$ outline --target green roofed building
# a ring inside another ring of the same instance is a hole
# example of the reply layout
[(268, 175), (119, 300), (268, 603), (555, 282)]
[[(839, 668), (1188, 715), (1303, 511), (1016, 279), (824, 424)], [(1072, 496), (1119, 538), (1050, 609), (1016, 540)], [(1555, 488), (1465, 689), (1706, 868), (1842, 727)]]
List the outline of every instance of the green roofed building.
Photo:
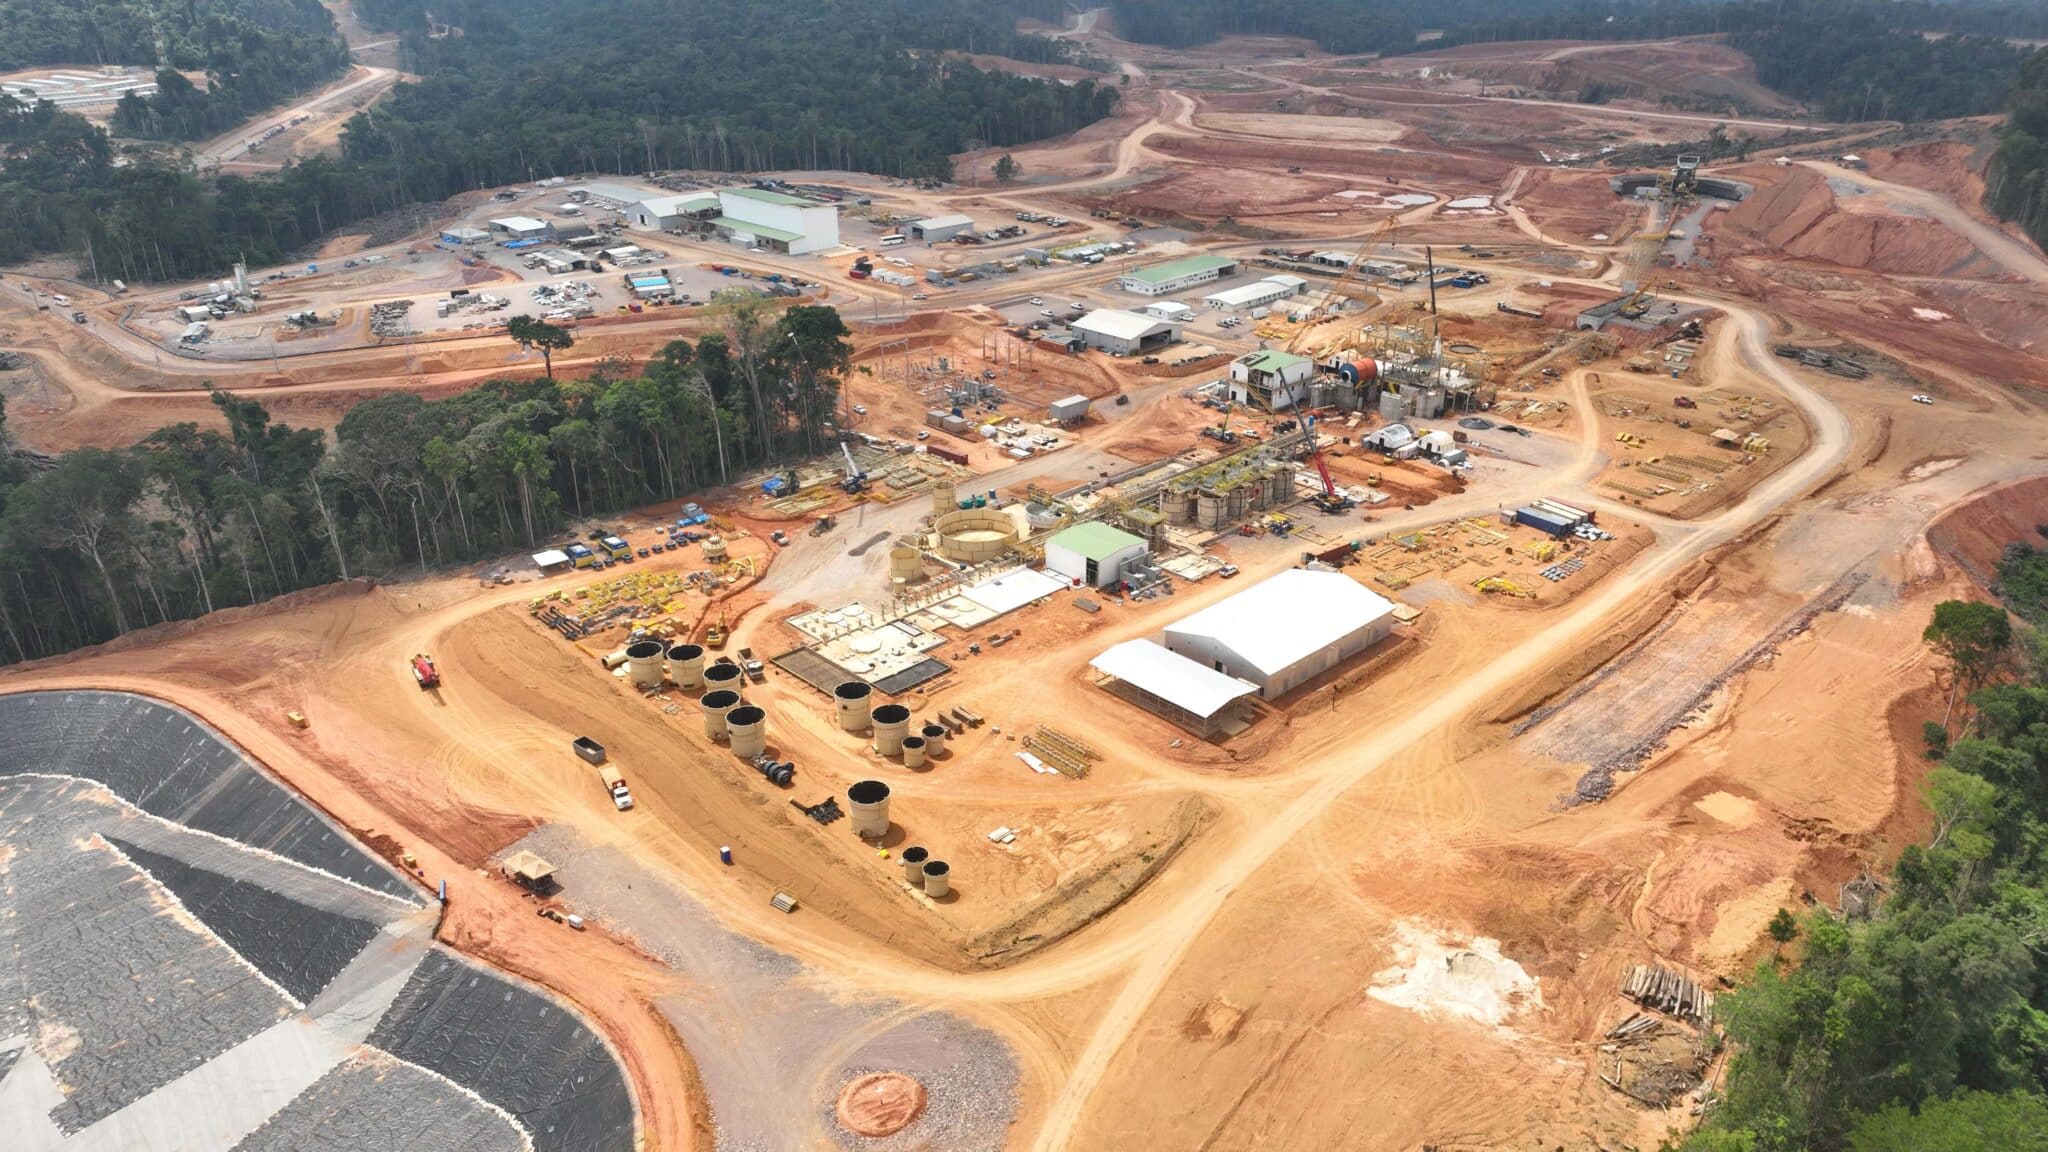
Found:
[(1086, 587), (1112, 587), (1122, 579), (1128, 566), (1145, 558), (1149, 553), (1149, 545), (1143, 538), (1099, 522), (1073, 526), (1054, 534), (1045, 544), (1045, 571)]
[(838, 206), (830, 203), (758, 188), (721, 189), (718, 193), (718, 215), (711, 221), (717, 233), (735, 243), (798, 256), (839, 247)]
[(1240, 262), (1234, 258), (1204, 254), (1178, 259), (1136, 270), (1120, 278), (1117, 286), (1127, 291), (1146, 296), (1166, 295), (1235, 274), (1240, 269)]

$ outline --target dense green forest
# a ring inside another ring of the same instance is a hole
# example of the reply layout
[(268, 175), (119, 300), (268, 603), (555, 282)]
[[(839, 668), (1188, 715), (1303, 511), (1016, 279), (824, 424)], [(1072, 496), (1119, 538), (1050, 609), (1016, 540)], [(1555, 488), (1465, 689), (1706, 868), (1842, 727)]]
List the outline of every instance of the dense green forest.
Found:
[[(1685, 1152), (2012, 1152), (2048, 1148), (2048, 814), (2048, 637), (2015, 624), (1998, 604), (1952, 601), (1938, 605), (1925, 639), (1946, 662), (1959, 695), (1947, 724), (1928, 724), (1929, 755), (1940, 757), (1923, 790), (1934, 821), (1930, 839), (1903, 852), (1874, 916), (1849, 922), (1817, 910), (1803, 921), (1796, 965), (1765, 964), (1745, 987), (1723, 999), (1716, 1011), (1736, 1047), (1721, 1098)], [(2038, 629), (2048, 588), (2048, 554), (2018, 546), (1999, 568), (2000, 591)]]
[(126, 451), (87, 449), (64, 454), (48, 469), (31, 469), (10, 453), (0, 456), (0, 658), (9, 662), (62, 652), (132, 630), (350, 577), (397, 574), (535, 548), (559, 534), (568, 516), (602, 514), (681, 495), (775, 462), (823, 451), (849, 357), (848, 332), (834, 309), (806, 305), (778, 311), (758, 296), (723, 303), (722, 329), (694, 344), (676, 340), (641, 367), (612, 363), (578, 379), (495, 382), (441, 402), (399, 392), (364, 400), (347, 412), (330, 445), (322, 433), (272, 422), (260, 402), (214, 393), (229, 428), (224, 432), (186, 424), (164, 428)]
[[(605, 19), (546, 0), (435, 8), (434, 17), (461, 27), (461, 35), (428, 36), (417, 0), (383, 0), (362, 10), (401, 29), (409, 67), (423, 75), (347, 125), (341, 160), (311, 159), (268, 179), (202, 179), (175, 162), (141, 156), (124, 163), (105, 136), (71, 114), (0, 101), (0, 264), (58, 250), (75, 253), (103, 276), (137, 280), (189, 278), (217, 273), (241, 255), (258, 264), (278, 262), (334, 229), (376, 214), (483, 186), (576, 172), (628, 173), (675, 166), (743, 170), (816, 165), (918, 177), (949, 175), (949, 154), (971, 144), (1010, 145), (1072, 131), (1109, 113), (1118, 92), (1091, 82), (1064, 85), (975, 69), (945, 55), (952, 51), (997, 51), (1057, 59), (1064, 46), (1013, 32), (1018, 11), (953, 0), (842, 0), (834, 5), (730, 0), (679, 6), (660, 0), (616, 0)], [(175, 118), (176, 100), (150, 114)]]
[(1130, 41), (1176, 47), (1199, 45), (1227, 36), (1256, 35), (1298, 37), (1314, 41), (1326, 51), (1345, 54), (1394, 51), (1413, 45), (1422, 32), (1502, 20), (1520, 13), (1552, 11), (1572, 0), (1450, 0), (1428, 5), (1381, 3), (1334, 3), (1329, 0), (1267, 0), (1261, 4), (1239, 0), (1112, 0), (1111, 7), (1119, 33)]
[[(350, 58), (326, 10), (315, 0), (191, 0), (159, 8), (123, 0), (0, 0), (0, 71), (42, 65), (124, 65), (156, 68), (159, 92), (151, 98), (129, 96), (118, 106), (114, 125), (124, 136), (187, 141), (213, 135), (343, 72)], [(203, 88), (187, 79), (185, 72), (201, 72), (207, 80)]]
[(2011, 99), (2011, 118), (1986, 172), (1986, 204), (2001, 217), (2016, 221), (2038, 242), (2048, 247), (2048, 49), (2033, 55), (2023, 67)]

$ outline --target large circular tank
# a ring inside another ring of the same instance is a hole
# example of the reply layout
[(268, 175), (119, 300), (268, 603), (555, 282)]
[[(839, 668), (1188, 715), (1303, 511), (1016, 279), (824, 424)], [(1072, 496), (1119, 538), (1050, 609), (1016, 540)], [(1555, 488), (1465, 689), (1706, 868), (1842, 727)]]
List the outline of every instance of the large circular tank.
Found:
[(1017, 542), (1017, 526), (1009, 516), (996, 509), (979, 508), (948, 512), (938, 517), (934, 524), (937, 550), (947, 559), (972, 565), (993, 560), (1012, 550)]
[(667, 652), (668, 672), (669, 678), (677, 687), (692, 690), (702, 687), (705, 658), (705, 650), (699, 645), (687, 643), (678, 643), (670, 646)]
[(708, 666), (703, 670), (703, 684), (710, 689), (726, 689), (738, 692), (741, 687), (742, 669), (736, 664), (722, 661)]
[(885, 756), (895, 755), (901, 752), (903, 740), (908, 735), (911, 713), (905, 705), (891, 703), (882, 705), (873, 709), (870, 715), (873, 728), (873, 747), (876, 752)]
[(721, 536), (714, 534), (706, 537), (702, 543), (703, 558), (707, 561), (722, 561), (726, 559), (728, 554), (726, 545)]
[(922, 767), (925, 763), (926, 747), (924, 739), (919, 736), (906, 736), (901, 742), (900, 751), (904, 767), (913, 769)]
[(938, 898), (948, 895), (950, 891), (950, 865), (943, 861), (932, 860), (926, 862), (923, 867), (924, 890), (929, 897)]
[(626, 648), (626, 663), (628, 680), (637, 688), (648, 689), (659, 687), (663, 680), (663, 646), (659, 641), (643, 640), (630, 645)]
[(728, 734), (727, 715), (740, 704), (739, 693), (727, 689), (721, 689), (706, 693), (699, 701), (703, 716), (706, 736), (714, 740), (725, 738)]
[(869, 702), (872, 696), (872, 686), (858, 681), (848, 681), (835, 686), (834, 693), (838, 722), (843, 730), (854, 732), (866, 731), (871, 725)]
[(921, 729), (919, 734), (924, 742), (927, 756), (934, 756), (944, 751), (947, 729), (942, 725), (934, 723), (924, 725)]
[(863, 780), (851, 785), (847, 794), (849, 802), (849, 822), (855, 835), (862, 838), (879, 838), (885, 836), (889, 827), (889, 787), (881, 781)]
[(906, 882), (916, 886), (922, 886), (922, 865), (929, 857), (929, 851), (921, 846), (912, 846), (904, 849), (900, 855)]
[(737, 756), (750, 758), (762, 755), (765, 751), (765, 711), (757, 706), (743, 704), (731, 709), (724, 717), (731, 751)]
[(923, 575), (921, 552), (915, 547), (900, 545), (890, 549), (888, 556), (890, 581), (897, 583), (914, 583), (921, 579)]
[(1026, 504), (1025, 511), (1028, 525), (1035, 532), (1042, 532), (1056, 527), (1064, 518), (1064, 514), (1054, 507), (1034, 501)]

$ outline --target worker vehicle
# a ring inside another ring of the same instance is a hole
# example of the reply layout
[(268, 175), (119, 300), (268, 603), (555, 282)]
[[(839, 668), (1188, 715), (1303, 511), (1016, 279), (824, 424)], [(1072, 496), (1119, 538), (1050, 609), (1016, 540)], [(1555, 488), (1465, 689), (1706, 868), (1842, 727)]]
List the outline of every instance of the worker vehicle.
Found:
[(816, 537), (831, 531), (836, 527), (836, 520), (830, 513), (819, 517), (810, 530), (810, 536)]
[(76, 323), (82, 325), (88, 322), (87, 315), (82, 311), (74, 311), (71, 318)]
[(596, 567), (599, 561), (598, 555), (589, 547), (580, 543), (570, 543), (564, 551), (569, 558), (573, 568), (581, 569)]
[(789, 540), (786, 534), (779, 529), (771, 531), (770, 536), (771, 541), (778, 545), (787, 545)]
[(626, 811), (634, 808), (634, 800), (621, 772), (615, 767), (608, 765), (600, 766), (600, 777), (617, 810)]
[(1935, 402), (1931, 396), (1923, 394), (1915, 394), (1910, 397), (1912, 402), (1924, 405), (1931, 405)]
[(1221, 578), (1228, 579), (1233, 578), (1238, 575), (1240, 570), (1237, 566), (1230, 564), (1226, 564), (1218, 569), (1218, 574)]
[(864, 415), (868, 414), (868, 408), (863, 404), (854, 404), (853, 411), (858, 415)]
[(579, 736), (572, 741), (572, 748), (577, 756), (594, 766), (600, 766), (607, 760), (607, 754), (603, 745), (588, 737)]
[(741, 667), (749, 679), (757, 684), (764, 681), (765, 667), (763, 661), (758, 658), (750, 647), (742, 647), (739, 651)]
[(440, 685), (440, 678), (437, 667), (431, 657), (425, 654), (415, 654), (410, 661), (411, 670), (421, 690), (436, 690)]
[(722, 606), (717, 620), (707, 626), (704, 638), (704, 646), (711, 649), (720, 649), (724, 647), (728, 637), (728, 624)]
[(621, 537), (608, 535), (599, 540), (600, 548), (611, 558), (617, 560), (628, 560), (632, 558), (633, 552), (632, 546)]
[(1676, 407), (1687, 409), (1693, 409), (1697, 407), (1697, 403), (1691, 397), (1684, 395), (1680, 395), (1675, 397), (1673, 402)]

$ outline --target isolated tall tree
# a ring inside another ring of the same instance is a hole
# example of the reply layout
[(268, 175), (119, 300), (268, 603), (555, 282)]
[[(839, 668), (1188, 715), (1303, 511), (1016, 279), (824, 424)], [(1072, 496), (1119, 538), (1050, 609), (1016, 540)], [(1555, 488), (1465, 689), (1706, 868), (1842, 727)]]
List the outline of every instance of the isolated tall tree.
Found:
[(1012, 183), (1021, 172), (1021, 166), (1007, 153), (1000, 157), (993, 167), (993, 173), (998, 182), (1004, 184)]
[(1960, 690), (1965, 683), (1972, 690), (1983, 685), (2010, 648), (2012, 640), (2011, 618), (2003, 607), (1983, 602), (1950, 600), (1937, 604), (1932, 620), (1923, 633), (1923, 640), (1949, 661), (1952, 681), (1944, 721), (1945, 727)]
[(552, 363), (552, 352), (566, 350), (574, 345), (573, 335), (566, 329), (522, 314), (510, 318), (507, 325), (507, 335), (527, 351), (538, 349), (543, 356), (546, 375), (549, 380), (553, 380)]

